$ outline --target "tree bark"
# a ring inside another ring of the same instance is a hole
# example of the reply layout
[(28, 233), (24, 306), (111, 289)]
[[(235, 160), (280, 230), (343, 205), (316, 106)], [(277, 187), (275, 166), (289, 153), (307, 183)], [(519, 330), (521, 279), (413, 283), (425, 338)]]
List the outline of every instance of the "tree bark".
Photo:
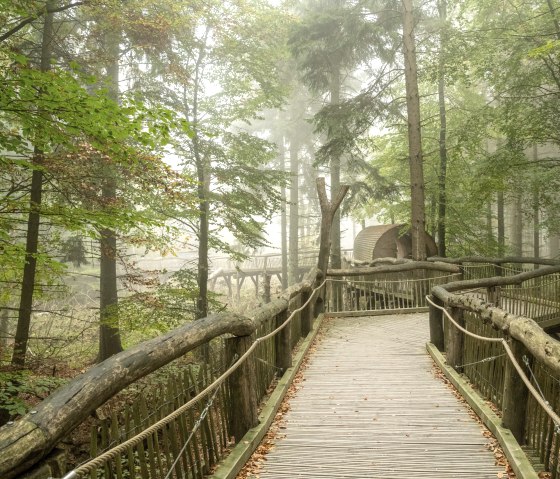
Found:
[[(538, 258), (541, 256), (540, 249), (540, 210), (539, 206), (540, 192), (538, 184), (534, 184), (535, 189), (533, 193), (533, 253), (534, 257)], [(533, 161), (538, 162), (538, 147), (535, 143), (533, 146)], [(536, 264), (534, 268), (539, 268)]]
[(423, 161), (421, 139), (420, 105), (417, 76), (416, 51), (414, 35), (414, 24), (412, 0), (402, 0), (403, 8), (403, 46), (407, 103), (410, 174), (411, 192), (411, 224), (412, 246), (412, 258), (416, 260), (426, 259), (425, 228), (424, 180), (423, 173)]
[(438, 234), (438, 255), (442, 257), (446, 257), (446, 212), (447, 200), (446, 189), (447, 167), (447, 124), (445, 98), (445, 66), (444, 49), (446, 45), (446, 35), (445, 33), (447, 17), (447, 5), (446, 0), (440, 0), (438, 3), (438, 11), (441, 24), (440, 29), (440, 49), (438, 63), (438, 94), (440, 125), (439, 140), (439, 145), (440, 167), (438, 179), (438, 218), (437, 222)]
[(336, 197), (333, 190), (333, 200), (329, 202), (326, 191), (324, 178), (317, 178), (317, 189), (320, 205), (322, 217), (321, 218), (320, 241), (318, 263), (318, 268), (325, 276), (327, 271), (329, 262), (329, 257), (331, 246), (331, 229), (333, 225), (333, 218), (349, 188), (349, 185), (342, 185), (336, 192)]
[[(340, 213), (337, 206), (331, 222), (331, 245), (330, 252), (332, 268), (340, 268), (342, 263), (341, 260), (341, 222)], [(341, 71), (340, 62), (336, 62), (332, 67), (331, 75), (330, 98), (330, 105), (339, 105), (341, 97)], [(330, 176), (331, 198), (334, 198), (340, 187), (341, 175), (341, 159), (339, 155), (331, 157), (330, 172)], [(332, 134), (329, 132), (329, 140)]]
[[(288, 260), (287, 221), (287, 202), (286, 187), (282, 184), (281, 191), (282, 200), (281, 219), (281, 244), (282, 262), (281, 266), (282, 272), (281, 276), (282, 282), (282, 289), (286, 289), (289, 283), (288, 278)], [(282, 143), (279, 148), (280, 160), (280, 166), (282, 171), (285, 171), (285, 155), (284, 140), (282, 137)]]
[(299, 160), (298, 155), (299, 145), (292, 139), (290, 142), (290, 206), (289, 229), (289, 253), (288, 284), (295, 284), (298, 280), (298, 274), (299, 268), (298, 259), (299, 249), (298, 245), (299, 239)]
[[(121, 342), (118, 318), (118, 292), (117, 269), (117, 239), (115, 230), (107, 228), (100, 231), (100, 328), (98, 361), (102, 361), (123, 350)], [(107, 67), (107, 80), (110, 98), (115, 102), (119, 103), (119, 71), (121, 31), (110, 30), (105, 33), (107, 51), (109, 60)], [(114, 173), (110, 168), (103, 180), (102, 193), (102, 198), (107, 207), (112, 207), (117, 197), (117, 187)]]
[[(29, 210), (27, 223), (25, 259), (21, 289), (17, 324), (12, 359), (12, 365), (23, 368), (25, 364), (27, 347), (31, 322), (37, 265), (37, 258), (39, 239), (41, 208), (43, 188), (43, 174), (41, 168), (43, 161), (43, 151), (39, 145), (35, 145), (33, 156), (34, 169), (32, 173)], [(42, 38), (40, 72), (48, 72), (51, 68), (51, 60), (53, 42), (54, 2), (49, 0), (47, 4)]]
[(505, 253), (505, 230), (504, 207), (504, 195), (503, 191), (498, 191), (497, 196), (497, 214), (498, 236), (498, 256), (503, 257)]
[(515, 195), (514, 200), (512, 206), (512, 212), (511, 216), (512, 220), (512, 251), (515, 256), (522, 256), (523, 252), (523, 231), (522, 192), (518, 189)]

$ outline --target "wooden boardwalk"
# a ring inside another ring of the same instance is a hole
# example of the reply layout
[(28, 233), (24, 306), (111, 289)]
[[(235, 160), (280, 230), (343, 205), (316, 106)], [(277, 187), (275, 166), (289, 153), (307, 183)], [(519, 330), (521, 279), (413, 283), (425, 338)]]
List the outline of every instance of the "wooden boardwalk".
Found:
[(274, 449), (270, 452), (258, 477), (262, 479), (303, 478), (355, 478), (398, 479), (429, 478), (496, 479), (505, 468), (495, 465), (494, 455), (486, 446), (488, 439), (483, 436), (481, 426), (470, 417), (465, 407), (432, 371), (432, 363), (424, 348), (428, 333), (428, 319), (426, 313), (408, 315), (329, 319), (325, 331), (304, 372), (304, 378), (287, 414)]

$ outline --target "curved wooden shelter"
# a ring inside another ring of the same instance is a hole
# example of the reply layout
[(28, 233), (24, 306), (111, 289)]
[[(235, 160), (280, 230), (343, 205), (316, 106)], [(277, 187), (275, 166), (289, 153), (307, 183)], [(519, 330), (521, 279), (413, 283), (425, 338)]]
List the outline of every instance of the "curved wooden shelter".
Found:
[[(359, 232), (354, 241), (354, 245), (353, 256), (355, 260), (362, 261), (370, 261), (377, 258), (391, 257), (392, 258), (410, 258), (412, 255), (412, 239), (409, 231), (403, 231), (406, 225), (398, 224), (392, 224), (390, 225), (380, 225), (370, 226), (365, 228)], [(425, 233), (426, 250), (427, 256), (433, 256), (437, 254), (437, 247), (435, 241), (429, 234)]]

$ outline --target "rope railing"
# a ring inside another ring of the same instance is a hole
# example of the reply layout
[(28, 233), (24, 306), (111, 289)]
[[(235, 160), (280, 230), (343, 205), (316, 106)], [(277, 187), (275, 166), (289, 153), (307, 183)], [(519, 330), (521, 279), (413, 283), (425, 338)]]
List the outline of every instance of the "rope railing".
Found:
[(104, 452), (95, 458), (88, 461), (66, 474), (62, 479), (74, 479), (85, 475), (98, 468), (107, 462), (114, 459), (128, 449), (137, 445), (181, 415), (201, 399), (209, 395), (212, 391), (216, 390), (243, 364), (258, 346), (261, 343), (271, 338), (288, 326), (296, 315), (307, 307), (314, 300), (317, 293), (322, 289), (326, 282), (325, 280), (313, 290), (304, 304), (291, 312), (291, 313), (281, 324), (268, 334), (255, 339), (251, 345), (244, 354), (239, 357), (232, 365), (215, 380), (182, 406), (139, 433), (120, 444)]
[(499, 343), (502, 345), (509, 359), (527, 388), (537, 402), (545, 411), (555, 424), (556, 428), (560, 428), (560, 418), (551, 407), (549, 402), (544, 399), (542, 392), (540, 392), (532, 385), (531, 381), (524, 372), (507, 342), (504, 338), (491, 338), (475, 334), (469, 331), (458, 323), (449, 313), (445, 308), (433, 302), (428, 295), (426, 298), (427, 302), (434, 307), (442, 311), (446, 318), (453, 323), (454, 326), (464, 334), (481, 341)]
[[(432, 288), (430, 296), (426, 298), (430, 307), (430, 340), (436, 349), (446, 353), (448, 364), (458, 372), (464, 373), (481, 396), (491, 401), (501, 414), (503, 427), (509, 429), (518, 442), (534, 452), (552, 479), (560, 477), (560, 360), (560, 342), (542, 328), (560, 326), (559, 278), (560, 268), (556, 263), (535, 269), (528, 268), (516, 274), (465, 280)], [(508, 359), (500, 359), (502, 350)]]

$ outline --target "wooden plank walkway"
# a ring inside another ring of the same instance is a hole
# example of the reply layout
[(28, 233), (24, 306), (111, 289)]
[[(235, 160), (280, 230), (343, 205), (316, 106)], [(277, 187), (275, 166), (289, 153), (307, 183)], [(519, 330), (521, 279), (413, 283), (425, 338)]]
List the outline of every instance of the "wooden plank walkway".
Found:
[(262, 479), (302, 478), (355, 478), (398, 479), (429, 478), (496, 479), (505, 468), (495, 465), (494, 454), (485, 446), (488, 441), (482, 434), (481, 426), (470, 417), (466, 409), (445, 385), (433, 373), (431, 360), (424, 349), (428, 334), (428, 319), (426, 313), (410, 315), (328, 319), (320, 343), (312, 354), (300, 389), (290, 403), (291, 409), (285, 416), (285, 426), (258, 476)]

